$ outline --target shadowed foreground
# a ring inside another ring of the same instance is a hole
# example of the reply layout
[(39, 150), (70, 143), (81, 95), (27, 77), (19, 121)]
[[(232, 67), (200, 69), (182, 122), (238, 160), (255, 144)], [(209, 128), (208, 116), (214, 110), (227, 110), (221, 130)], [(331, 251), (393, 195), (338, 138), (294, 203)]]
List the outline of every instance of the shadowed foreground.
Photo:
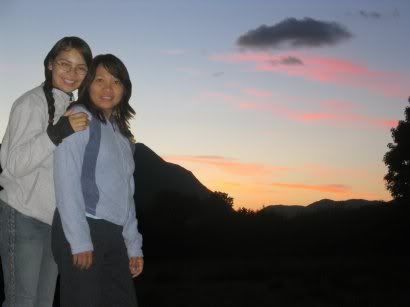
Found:
[(135, 282), (141, 306), (190, 306), (194, 307), (213, 306), (410, 306), (410, 300), (408, 296), (410, 267), (407, 247), (410, 231), (410, 210), (387, 204), (363, 207), (352, 210), (332, 208), (299, 215), (292, 218), (285, 218), (279, 215), (263, 212), (256, 213), (246, 210), (230, 212), (214, 199), (202, 213), (191, 212), (192, 208), (183, 204), (189, 202), (186, 198), (174, 194), (157, 198), (151, 213), (145, 212), (145, 217), (140, 219), (145, 238), (146, 252), (146, 272)]

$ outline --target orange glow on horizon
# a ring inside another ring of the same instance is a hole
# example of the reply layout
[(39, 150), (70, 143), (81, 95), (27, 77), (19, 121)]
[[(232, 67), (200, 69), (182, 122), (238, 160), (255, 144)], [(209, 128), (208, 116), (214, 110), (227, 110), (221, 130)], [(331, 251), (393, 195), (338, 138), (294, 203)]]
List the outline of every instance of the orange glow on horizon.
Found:
[[(284, 166), (275, 166), (252, 163), (245, 163), (234, 159), (218, 156), (170, 156), (162, 157), (167, 161), (178, 164), (189, 170), (208, 188), (213, 191), (222, 191), (234, 198), (234, 208), (245, 207), (256, 210), (265, 206), (278, 204), (289, 205), (307, 205), (324, 198), (329, 198), (335, 200), (343, 200), (355, 198), (374, 200), (391, 200), (390, 196), (384, 188), (374, 190), (375, 185), (383, 186), (381, 181), (376, 183), (370, 180), (374, 177), (374, 173), (368, 173), (363, 170), (329, 167), (314, 164), (310, 165), (298, 166), (291, 168)], [(319, 180), (323, 182), (330, 181), (337, 177), (342, 182), (349, 182), (349, 186), (343, 183), (333, 184), (323, 184), (294, 182), (289, 175), (295, 175), (301, 178), (308, 178), (312, 182)], [(356, 178), (360, 182), (369, 183), (357, 188), (351, 187), (349, 178)], [(285, 181), (272, 181), (273, 177), (282, 178), (290, 178)]]
[(276, 187), (292, 189), (312, 190), (317, 191), (328, 193), (338, 193), (345, 194), (351, 190), (351, 188), (350, 187), (338, 184), (318, 185), (297, 184), (285, 183), (273, 183), (272, 186)]

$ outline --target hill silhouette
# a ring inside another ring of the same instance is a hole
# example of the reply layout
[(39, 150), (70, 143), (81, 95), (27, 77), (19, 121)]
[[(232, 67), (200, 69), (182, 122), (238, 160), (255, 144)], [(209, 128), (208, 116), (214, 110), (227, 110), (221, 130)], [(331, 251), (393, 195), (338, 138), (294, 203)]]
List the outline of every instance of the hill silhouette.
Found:
[(379, 201), (379, 200), (374, 201), (362, 199), (352, 199), (340, 201), (336, 201), (329, 199), (324, 199), (317, 201), (307, 206), (307, 208), (312, 209), (312, 208), (319, 209), (330, 209), (334, 208), (349, 209), (356, 209), (368, 206), (382, 206), (388, 204), (390, 204), (390, 202)]
[(270, 205), (265, 207), (258, 212), (261, 214), (276, 214), (283, 217), (292, 218), (301, 215), (306, 214), (310, 214), (315, 213), (319, 211), (352, 210), (368, 207), (371, 208), (383, 206), (387, 206), (391, 205), (391, 202), (379, 201), (374, 201), (362, 199), (352, 199), (340, 201), (337, 201), (329, 199), (323, 199), (305, 206), (297, 205)]

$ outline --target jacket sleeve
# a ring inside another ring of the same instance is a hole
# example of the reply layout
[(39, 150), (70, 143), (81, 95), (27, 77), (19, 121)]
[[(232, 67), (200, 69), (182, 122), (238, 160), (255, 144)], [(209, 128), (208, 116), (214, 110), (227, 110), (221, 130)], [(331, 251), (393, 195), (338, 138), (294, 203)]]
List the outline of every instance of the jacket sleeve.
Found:
[(89, 136), (89, 129), (73, 134), (65, 139), (57, 148), (54, 157), (54, 179), (57, 207), (60, 215), (65, 236), (71, 247), (72, 254), (75, 254), (87, 251), (93, 251), (93, 246), (88, 223), (86, 219), (85, 203), (81, 187), (81, 175), (83, 160), (85, 149)]
[(3, 169), (7, 169), (14, 177), (21, 177), (30, 173), (40, 165), (53, 153), (56, 147), (50, 139), (46, 131), (47, 123), (44, 122), (44, 111), (36, 101), (31, 101), (34, 99), (42, 99), (39, 97), (31, 95), (30, 96), (19, 98), (23, 101), (17, 101), (13, 107), (11, 112), (7, 129), (8, 147), (7, 155), (2, 156), (2, 165)]
[(134, 179), (131, 175), (130, 181), (130, 185), (131, 191), (129, 198), (129, 206), (128, 215), (125, 224), (123, 228), (123, 234), (124, 240), (126, 245), (129, 258), (134, 257), (143, 257), (142, 246), (142, 237), (138, 230), (138, 223), (136, 217), (135, 205), (133, 197), (134, 191)]

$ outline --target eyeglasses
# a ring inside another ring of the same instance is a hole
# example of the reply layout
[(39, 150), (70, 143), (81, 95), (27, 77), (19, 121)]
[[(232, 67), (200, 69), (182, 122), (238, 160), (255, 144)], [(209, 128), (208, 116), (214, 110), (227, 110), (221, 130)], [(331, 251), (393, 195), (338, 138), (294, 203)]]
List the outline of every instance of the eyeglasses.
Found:
[(75, 73), (81, 76), (85, 76), (87, 74), (88, 70), (86, 66), (84, 65), (79, 65), (74, 67), (68, 62), (60, 60), (61, 61), (55, 61), (55, 62), (59, 67), (62, 71), (67, 73), (71, 71), (72, 70), (74, 70)]

